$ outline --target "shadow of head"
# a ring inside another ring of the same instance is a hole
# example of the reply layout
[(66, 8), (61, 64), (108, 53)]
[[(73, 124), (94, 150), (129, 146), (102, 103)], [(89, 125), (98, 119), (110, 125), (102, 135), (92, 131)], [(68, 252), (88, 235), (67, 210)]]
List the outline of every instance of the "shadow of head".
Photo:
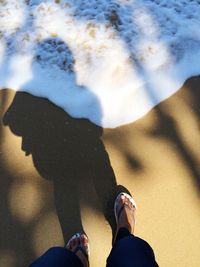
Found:
[(22, 137), (22, 144), (21, 148), (27, 156), (31, 154), (32, 156), (34, 165), (40, 174), (47, 179), (51, 179), (56, 177), (78, 165), (86, 167), (93, 158), (101, 143), (100, 138), (102, 134), (102, 128), (95, 125), (86, 119), (74, 119), (63, 110), (56, 106), (46, 99), (33, 96), (27, 93), (21, 92), (17, 92), (12, 103), (4, 115), (3, 120), (4, 125), (8, 126), (15, 135)]
[[(13, 102), (5, 114), (3, 120), (4, 125), (9, 126), (12, 132), (17, 135), (22, 137), (22, 149), (27, 156), (32, 155), (34, 165), (42, 177), (49, 179), (55, 178), (61, 176), (66, 171), (75, 168), (75, 163), (83, 166), (88, 164), (92, 155), (92, 151), (97, 144), (102, 133), (102, 129), (85, 119), (74, 119), (61, 109), (43, 98), (36, 97), (24, 92), (18, 92), (15, 96)], [(56, 70), (70, 73), (71, 81), (76, 87), (76, 74), (74, 70), (74, 60), (72, 52), (66, 43), (61, 39), (57, 37), (55, 38), (48, 38), (37, 44), (35, 48), (35, 53), (33, 63), (37, 63), (48, 72), (50, 66), (54, 66)], [(90, 104), (95, 110), (94, 115), (101, 121), (101, 111), (98, 100), (92, 92), (87, 88), (83, 86), (78, 88), (89, 97)], [(23, 86), (31, 89), (40, 74), (33, 64), (32, 69), (32, 79)], [(63, 98), (59, 90), (54, 90), (54, 94), (58, 97)], [(81, 99), (77, 100), (81, 103)]]
[[(38, 172), (43, 178), (53, 180), (54, 185), (55, 203), (58, 215), (65, 239), (69, 238), (68, 234), (72, 234), (76, 231), (82, 229), (80, 217), (78, 191), (84, 198), (84, 202), (96, 209), (100, 209), (109, 223), (114, 237), (116, 225), (113, 210), (114, 201), (119, 192), (128, 190), (124, 187), (117, 185), (114, 172), (110, 163), (108, 154), (101, 139), (103, 129), (86, 119), (74, 119), (63, 110), (46, 99), (33, 96), (24, 92), (17, 92), (10, 106), (5, 113), (3, 117), (3, 124), (9, 127), (12, 133), (22, 138), (22, 149), (26, 155), (32, 155), (33, 163)], [(93, 194), (88, 183), (90, 178), (94, 186), (100, 205), (97, 206), (90, 201)], [(69, 210), (68, 200), (73, 198), (73, 204)], [(69, 225), (70, 218), (73, 218), (73, 223)], [(87, 185), (87, 192), (85, 195), (85, 185)]]
[[(113, 210), (114, 200), (120, 188), (117, 185), (114, 172), (110, 163), (109, 157), (101, 140), (103, 129), (86, 119), (74, 119), (62, 109), (53, 104), (46, 99), (34, 96), (24, 92), (17, 92), (10, 106), (4, 115), (3, 120), (4, 125), (9, 127), (13, 134), (22, 137), (22, 144), (21, 148), (27, 156), (32, 154), (33, 163), (38, 172), (43, 178), (53, 180), (55, 204), (65, 239), (78, 230), (82, 229), (80, 210), (80, 201), (98, 210), (103, 211), (105, 217), (112, 229), (114, 236), (115, 220)], [(70, 50), (65, 43), (57, 38), (56, 40), (47, 39), (37, 46), (35, 59), (43, 68), (50, 61), (45, 58), (44, 50), (51, 56), (50, 63), (55, 61), (58, 58), (62, 59), (61, 53), (65, 53), (65, 57), (68, 61), (58, 62), (57, 67), (62, 66), (62, 71), (71, 72), (72, 76), (71, 83), (77, 85), (76, 74), (73, 67), (74, 61)], [(84, 95), (84, 99), (80, 98), (76, 104), (84, 104), (90, 114), (101, 122), (102, 112), (98, 98), (87, 88), (81, 85), (81, 96)], [(100, 205), (90, 200), (95, 190)], [(37, 79), (38, 72), (33, 68), (32, 79)], [(23, 88), (33, 88), (32, 80), (29, 84), (25, 84)], [(58, 93), (55, 89), (53, 92), (58, 97)], [(86, 98), (90, 100), (82, 103)]]

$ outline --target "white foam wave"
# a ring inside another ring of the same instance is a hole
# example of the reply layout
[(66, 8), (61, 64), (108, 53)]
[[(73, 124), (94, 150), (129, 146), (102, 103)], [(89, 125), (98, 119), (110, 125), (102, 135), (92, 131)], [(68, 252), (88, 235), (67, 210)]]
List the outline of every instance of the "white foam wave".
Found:
[(188, 77), (200, 74), (200, 31), (200, 5), (198, 0), (188, 1), (180, 0), (177, 4), (176, 0), (150, 0), (146, 1), (120, 0), (97, 1), (69, 0), (44, 1), (38, 0), (23, 1), (15, 0), (5, 0), (4, 4), (0, 6), (0, 88), (10, 88), (29, 92), (34, 95), (47, 98), (73, 116), (87, 118), (99, 125), (106, 127), (114, 127), (134, 121), (147, 113), (151, 108), (177, 91)]

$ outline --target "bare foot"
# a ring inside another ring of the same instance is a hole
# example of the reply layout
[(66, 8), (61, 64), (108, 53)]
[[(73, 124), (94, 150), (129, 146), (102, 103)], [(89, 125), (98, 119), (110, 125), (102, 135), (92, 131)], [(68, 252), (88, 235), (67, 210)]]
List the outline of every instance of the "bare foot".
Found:
[(136, 204), (132, 197), (129, 195), (125, 193), (122, 193), (118, 195), (118, 196), (115, 203), (115, 213), (117, 226), (116, 237), (120, 228), (126, 228), (132, 234), (134, 234), (135, 224), (136, 205)]
[(89, 267), (89, 259), (88, 261), (89, 253), (89, 246), (88, 237), (84, 234), (80, 234), (78, 233), (71, 238), (66, 246), (66, 248), (75, 253), (81, 261), (84, 267)]

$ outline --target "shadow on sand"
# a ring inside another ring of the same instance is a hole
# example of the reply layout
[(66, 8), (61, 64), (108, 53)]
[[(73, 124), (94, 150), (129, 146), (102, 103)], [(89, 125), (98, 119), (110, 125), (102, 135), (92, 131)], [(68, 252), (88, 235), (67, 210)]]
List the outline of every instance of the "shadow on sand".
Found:
[[(34, 166), (42, 178), (52, 181), (54, 190), (54, 198), (56, 210), (60, 223), (65, 242), (75, 233), (79, 231), (84, 231), (81, 216), (81, 205), (84, 204), (103, 213), (111, 228), (113, 236), (116, 228), (113, 208), (115, 199), (118, 193), (122, 190), (128, 192), (124, 187), (117, 184), (114, 172), (110, 163), (109, 157), (101, 139), (103, 129), (86, 119), (74, 119), (62, 109), (58, 107), (45, 98), (37, 97), (25, 92), (17, 92), (10, 106), (5, 113), (3, 117), (3, 124), (9, 127), (13, 134), (22, 137), (22, 144), (21, 148), (27, 156), (31, 154)], [(49, 46), (54, 46), (61, 45), (64, 50), (70, 53), (69, 49), (61, 39), (57, 38), (55, 40), (49, 39), (43, 41), (38, 47), (39, 52), (46, 47), (43, 43), (47, 42)], [(86, 90), (95, 104), (98, 121), (101, 121), (101, 109), (97, 99), (88, 89), (82, 86), (81, 90)], [(72, 64), (74, 61), (71, 54), (70, 62), (65, 61), (63, 67), (66, 71), (70, 65), (70, 71), (73, 76), (73, 82), (76, 83), (76, 76), (73, 70)], [(96, 191), (98, 202), (93, 201), (91, 185)], [(37, 74), (33, 71), (33, 82)], [(36, 52), (35, 58), (40, 60)], [(26, 85), (30, 88), (30, 83)], [(7, 195), (4, 199), (8, 199)]]
[(87, 197), (88, 205), (94, 206), (93, 200), (88, 198), (89, 189), (87, 185), (88, 181), (92, 181), (96, 190), (102, 211), (106, 219), (114, 232), (115, 228), (115, 221), (113, 211), (114, 200), (119, 191), (126, 189), (121, 186), (117, 186), (115, 176), (107, 153), (101, 140), (102, 128), (93, 124), (85, 119), (74, 119), (61, 109), (56, 106), (45, 99), (36, 97), (24, 92), (17, 92), (11, 105), (5, 114), (3, 120), (4, 125), (9, 126), (12, 132), (16, 135), (22, 137), (22, 149), (27, 155), (31, 154), (35, 168), (43, 178), (53, 181), (54, 186), (55, 202), (57, 213), (60, 221), (65, 241), (77, 231), (84, 230), (81, 223), (79, 190), (83, 191)]

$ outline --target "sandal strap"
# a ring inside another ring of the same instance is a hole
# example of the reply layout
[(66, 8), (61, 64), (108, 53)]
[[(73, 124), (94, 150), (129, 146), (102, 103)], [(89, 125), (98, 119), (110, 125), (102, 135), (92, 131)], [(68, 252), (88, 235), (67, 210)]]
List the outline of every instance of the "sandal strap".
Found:
[(79, 245), (80, 246), (76, 246), (78, 247), (73, 251), (75, 254), (79, 251), (81, 251), (83, 253), (87, 260), (88, 260), (88, 255), (84, 249), (84, 248)]
[(121, 214), (124, 208), (129, 208), (127, 209), (132, 210), (129, 206), (128, 204), (124, 203), (120, 208), (118, 212), (117, 210), (117, 220), (119, 220)]
[[(87, 259), (88, 260), (90, 255), (89, 244), (89, 242), (87, 245), (85, 250), (80, 244), (79, 242), (79, 244), (76, 248), (74, 252), (75, 254), (80, 250), (84, 255)], [(72, 236), (70, 240), (69, 240), (67, 244), (65, 244), (65, 247), (67, 247), (72, 240), (78, 237), (80, 238), (80, 236), (84, 233), (80, 232), (77, 232), (76, 234)], [(88, 238), (86, 234), (85, 234), (87, 238)]]

